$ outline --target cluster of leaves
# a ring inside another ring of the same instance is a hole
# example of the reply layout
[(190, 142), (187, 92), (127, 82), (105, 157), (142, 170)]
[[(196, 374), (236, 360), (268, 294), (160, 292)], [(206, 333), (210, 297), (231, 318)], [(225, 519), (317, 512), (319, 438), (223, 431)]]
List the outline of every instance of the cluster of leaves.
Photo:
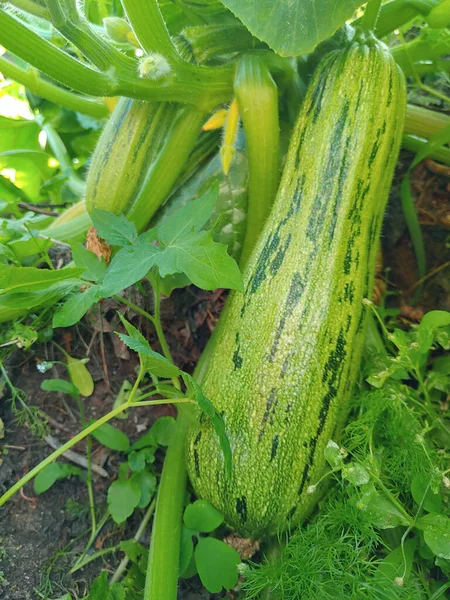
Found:
[(444, 352), (450, 348), (450, 312), (432, 311), (425, 316), (419, 326), (409, 331), (396, 329), (386, 337), (393, 352), (378, 354), (372, 348), (365, 361), (367, 385), (354, 400), (353, 418), (343, 432), (342, 447), (331, 440), (324, 453), (331, 470), (326, 474), (338, 480), (317, 514), (307, 526), (297, 530), (275, 556), (248, 570), (244, 586), (248, 598), (255, 598), (264, 589), (272, 590), (271, 597), (286, 600), (302, 597), (377, 599), (381, 598), (418, 600), (443, 597), (449, 586), (445, 581), (450, 572), (450, 480), (447, 476), (450, 427), (445, 411), (450, 385), (449, 355)]
[[(154, 468), (155, 454), (158, 449), (168, 446), (172, 433), (174, 422), (173, 417), (160, 417), (148, 432), (132, 444), (126, 435), (119, 429), (107, 423), (103, 424), (92, 433), (93, 437), (105, 447), (125, 454), (127, 459), (120, 463), (117, 479), (109, 486), (107, 498), (109, 514), (116, 523), (122, 524), (131, 516), (136, 508), (146, 508), (150, 503), (156, 491), (157, 485), (156, 473)], [(77, 476), (86, 481), (86, 475), (84, 471), (68, 463), (55, 462), (44, 468), (36, 477), (34, 481), (34, 489), (37, 494), (43, 494), (59, 480)]]
[[(184, 513), (184, 523), (182, 533), (182, 542), (180, 554), (180, 577), (189, 578), (198, 573), (203, 585), (212, 593), (219, 593), (223, 588), (228, 589), (234, 588), (238, 580), (238, 571), (237, 566), (240, 562), (239, 554), (233, 548), (212, 535), (206, 535), (216, 530), (223, 524), (224, 518), (222, 514), (204, 500), (198, 500), (186, 506)], [(134, 540), (126, 540), (119, 543), (119, 549), (126, 554), (132, 565), (127, 574), (121, 583), (109, 583), (107, 572), (102, 572), (92, 585), (87, 600), (140, 600), (145, 581), (145, 575), (148, 558), (148, 549)]]
[(82, 279), (93, 284), (70, 297), (53, 318), (53, 326), (58, 327), (67, 327), (79, 321), (91, 306), (101, 298), (113, 296), (147, 276), (154, 269), (162, 279), (162, 291), (167, 293), (179, 285), (178, 281), (170, 276), (183, 275), (181, 286), (191, 282), (204, 289), (214, 289), (218, 287), (241, 289), (241, 277), (237, 264), (228, 254), (225, 245), (213, 241), (213, 230), (203, 230), (215, 208), (219, 188), (215, 187), (202, 196), (161, 220), (158, 226), (138, 236), (135, 226), (123, 215), (117, 216), (109, 212), (98, 210), (94, 211), (93, 222), (100, 236), (110, 244), (120, 248), (108, 266), (80, 244), (72, 248), (75, 264), (82, 269)]

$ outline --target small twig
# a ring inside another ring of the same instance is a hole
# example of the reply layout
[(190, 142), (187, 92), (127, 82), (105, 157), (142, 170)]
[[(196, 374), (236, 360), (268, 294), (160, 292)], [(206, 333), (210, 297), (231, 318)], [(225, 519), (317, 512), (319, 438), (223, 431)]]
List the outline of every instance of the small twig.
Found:
[(444, 263), (431, 271), (425, 276), (416, 282), (409, 288), (406, 290), (406, 294), (410, 293), (412, 291), (418, 286), (426, 280), (433, 276), (442, 270), (450, 266), (450, 261)]
[(13, 445), (7, 444), (5, 444), (1, 447), (8, 449), (25, 451), (26, 449), (26, 447)]
[(71, 433), (71, 429), (62, 423), (59, 422), (55, 419), (48, 415), (46, 415), (46, 418), (49, 424), (53, 426), (56, 429), (70, 433)]
[(43, 207), (25, 202), (18, 202), (18, 206), (23, 209), (31, 211), (35, 213), (43, 214), (45, 215), (58, 217), (60, 213)]
[[(68, 450), (61, 455), (70, 461), (88, 470), (88, 462), (86, 458), (72, 450)], [(55, 450), (58, 450), (62, 445), (57, 439), (50, 435), (47, 435), (45, 438), (46, 443)], [(105, 469), (94, 463), (92, 465), (92, 470), (99, 475), (104, 478), (108, 478), (109, 476)]]

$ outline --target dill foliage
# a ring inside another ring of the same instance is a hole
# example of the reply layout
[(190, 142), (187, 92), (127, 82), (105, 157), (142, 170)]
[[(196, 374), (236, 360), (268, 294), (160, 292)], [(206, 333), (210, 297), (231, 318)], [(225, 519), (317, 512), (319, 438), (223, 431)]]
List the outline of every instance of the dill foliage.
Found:
[[(406, 332), (399, 329), (388, 332), (380, 318), (384, 336), (385, 352), (366, 351), (360, 392), (353, 398), (350, 419), (341, 436), (341, 446), (330, 440), (325, 455), (331, 468), (313, 487), (324, 486), (323, 480), (334, 481), (317, 512), (306, 525), (287, 536), (287, 542), (279, 540), (260, 564), (251, 563), (246, 570), (243, 590), (245, 599), (261, 598), (273, 600), (345, 600), (436, 600), (450, 597), (450, 481), (449, 477), (450, 421), (448, 417), (448, 403), (450, 392), (450, 313), (434, 311), (426, 315), (419, 326)], [(384, 346), (379, 339), (378, 348)]]

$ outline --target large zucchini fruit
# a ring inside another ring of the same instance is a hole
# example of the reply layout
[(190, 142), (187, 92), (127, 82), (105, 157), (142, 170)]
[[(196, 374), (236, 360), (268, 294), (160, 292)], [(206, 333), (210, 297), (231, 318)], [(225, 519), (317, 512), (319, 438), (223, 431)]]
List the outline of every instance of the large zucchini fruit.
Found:
[(346, 417), (348, 403), (358, 373), (366, 320), (362, 299), (370, 297), (381, 224), (401, 140), (406, 100), (404, 79), (386, 47), (374, 39), (361, 35), (348, 46), (325, 56), (317, 67), (294, 130), (280, 186), (272, 211), (244, 272), (244, 293), (233, 292), (226, 310), (225, 319), (219, 327), (202, 382), (202, 389), (223, 416), (232, 451), (232, 474), (227, 473), (221, 446), (209, 419), (202, 415), (191, 424), (187, 440), (188, 471), (196, 493), (211, 502), (241, 534), (257, 538), (301, 521), (317, 502), (320, 486), (314, 494), (306, 491), (320, 478), (325, 466), (324, 449), (330, 439), (336, 436)]
[(121, 98), (103, 131), (95, 150), (87, 179), (86, 192), (86, 206), (89, 213), (95, 208), (111, 211), (116, 214), (125, 214), (136, 226), (139, 231), (145, 228), (153, 215), (166, 198), (180, 174), (195, 144), (206, 114), (194, 107), (182, 107), (168, 103), (152, 103), (125, 98)]

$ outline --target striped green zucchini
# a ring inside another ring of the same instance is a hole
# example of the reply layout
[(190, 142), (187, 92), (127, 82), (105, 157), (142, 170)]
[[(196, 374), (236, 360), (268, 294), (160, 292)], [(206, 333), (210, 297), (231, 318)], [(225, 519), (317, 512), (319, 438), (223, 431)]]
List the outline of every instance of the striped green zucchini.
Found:
[(125, 214), (136, 226), (139, 231), (145, 229), (154, 213), (166, 199), (173, 185), (178, 178), (199, 135), (205, 116), (204, 112), (192, 107), (180, 108), (177, 104), (163, 103), (151, 103), (125, 98), (121, 98), (103, 131), (95, 150), (87, 180), (86, 191), (86, 207), (90, 215), (95, 208), (111, 211), (116, 214)]
[(365, 326), (363, 298), (370, 297), (381, 224), (401, 139), (406, 102), (404, 78), (387, 49), (373, 38), (361, 38), (323, 58), (316, 71), (294, 130), (279, 190), (271, 215), (244, 272), (245, 292), (232, 295), (214, 340), (212, 355), (206, 366), (201, 388), (223, 416), (232, 451), (232, 473), (228, 476), (219, 442), (209, 419), (202, 416), (191, 425), (187, 443), (187, 468), (196, 493), (211, 502), (241, 534), (257, 538), (301, 521), (317, 501), (319, 492), (306, 493), (320, 477), (325, 467), (324, 449), (330, 439), (336, 436), (346, 417), (348, 402), (358, 373)]

